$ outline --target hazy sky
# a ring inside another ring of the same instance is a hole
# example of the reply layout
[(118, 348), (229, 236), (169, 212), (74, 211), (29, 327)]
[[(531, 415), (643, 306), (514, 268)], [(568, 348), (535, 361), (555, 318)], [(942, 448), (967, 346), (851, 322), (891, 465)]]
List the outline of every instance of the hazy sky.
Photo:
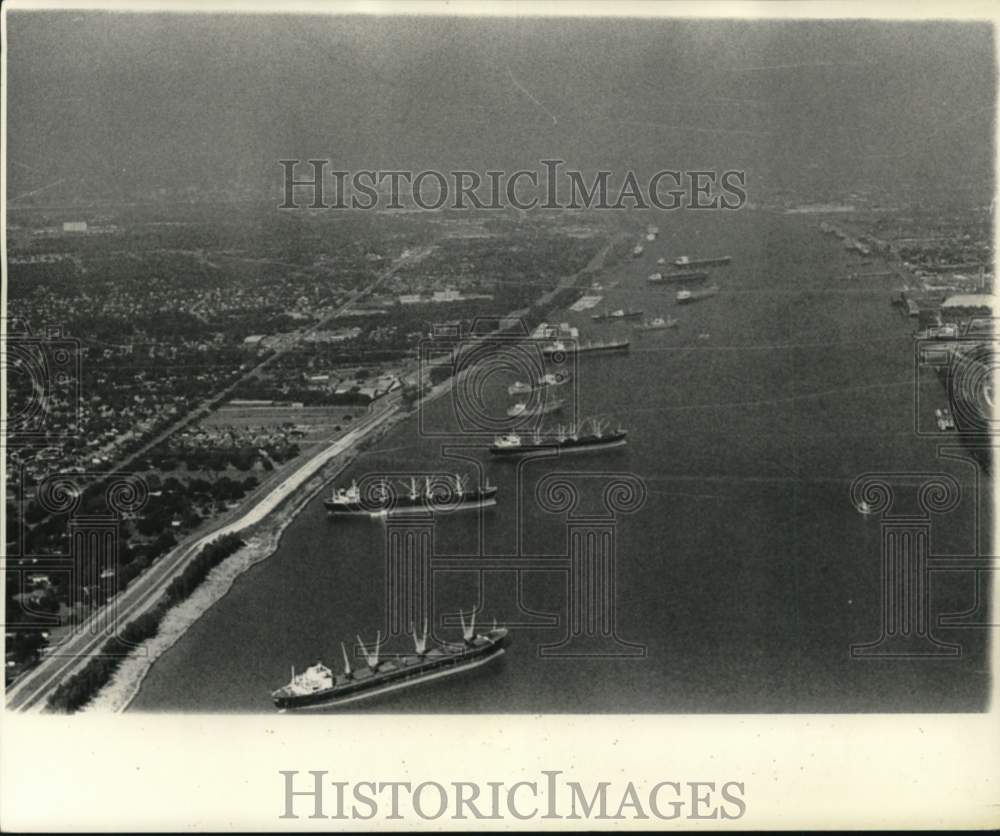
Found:
[(543, 157), (558, 157), (579, 168), (742, 167), (787, 184), (923, 177), (942, 184), (991, 173), (995, 73), (991, 28), (986, 24), (823, 22), (747, 22), (508, 20), (266, 16), (134, 15), (70, 11), (9, 14), (9, 195), (15, 196), (62, 178), (82, 194), (230, 179), (265, 192), (278, 176), (277, 158), (329, 157), (345, 168), (498, 168), (536, 164)]

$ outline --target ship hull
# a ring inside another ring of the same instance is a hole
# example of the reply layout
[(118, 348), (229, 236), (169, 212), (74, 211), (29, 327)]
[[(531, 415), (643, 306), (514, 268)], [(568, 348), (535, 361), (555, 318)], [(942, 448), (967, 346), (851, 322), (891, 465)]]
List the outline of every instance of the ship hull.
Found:
[(338, 502), (331, 499), (324, 500), (324, 506), (331, 516), (347, 516), (351, 517), (364, 516), (376, 518), (389, 516), (393, 514), (417, 511), (446, 511), (471, 510), (496, 505), (497, 488), (494, 487), (464, 496), (461, 500), (449, 501), (446, 495), (428, 502), (423, 496), (415, 500), (409, 496), (399, 497), (382, 507), (364, 502)]
[(633, 312), (629, 312), (619, 315), (592, 315), (591, 319), (596, 322), (612, 322), (642, 317), (642, 311), (635, 311)]
[(434, 659), (426, 658), (422, 661), (414, 661), (415, 657), (404, 658), (400, 662), (392, 661), (382, 663), (377, 673), (358, 672), (356, 676), (365, 675), (359, 679), (344, 679), (332, 688), (322, 689), (310, 694), (285, 696), (276, 694), (272, 697), (275, 706), (282, 711), (313, 708), (334, 707), (372, 698), (406, 688), (465, 672), (486, 664), (502, 656), (509, 641), (509, 635), (502, 638), (484, 643), (481, 647), (463, 648), (460, 652), (443, 654)]
[(557, 450), (561, 453), (570, 453), (577, 454), (600, 451), (626, 446), (627, 440), (624, 435), (617, 438), (599, 441), (572, 442), (571, 440), (561, 443), (554, 439), (551, 443), (526, 444), (515, 447), (499, 447), (495, 445), (490, 447), (490, 454), (499, 457), (514, 457), (540, 451), (546, 451)]
[(696, 282), (706, 280), (709, 276), (708, 272), (696, 270), (690, 271), (679, 271), (662, 274), (659, 279), (650, 278), (646, 280), (652, 284), (661, 284), (691, 282)]
[(731, 261), (731, 257), (727, 256), (720, 257), (689, 260), (685, 262), (674, 262), (676, 266), (688, 268), (728, 265)]
[(526, 409), (522, 411), (512, 411), (508, 410), (507, 416), (511, 418), (538, 417), (560, 411), (563, 405), (559, 403), (530, 409)]
[(544, 356), (549, 357), (558, 354), (608, 353), (628, 351), (629, 347), (628, 342), (600, 345), (584, 345), (572, 348), (568, 347), (559, 349), (548, 346), (544, 347), (542, 351)]

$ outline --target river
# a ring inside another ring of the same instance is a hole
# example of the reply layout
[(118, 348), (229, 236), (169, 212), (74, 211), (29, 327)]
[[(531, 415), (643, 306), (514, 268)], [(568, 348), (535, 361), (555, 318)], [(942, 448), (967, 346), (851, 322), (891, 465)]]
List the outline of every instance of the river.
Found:
[[(641, 306), (647, 315), (677, 316), (677, 329), (633, 335), (629, 354), (579, 357), (569, 405), (581, 415), (603, 415), (629, 429), (629, 445), (619, 451), (517, 465), (496, 461), (462, 434), (451, 397), (442, 398), (396, 428), (355, 462), (339, 482), (380, 472), (470, 472), (474, 464), (443, 459), (444, 443), (462, 448), (500, 488), (498, 506), (486, 512), (442, 515), (434, 527), (434, 635), (457, 638), (456, 611), (480, 604), (481, 620), (495, 617), (512, 628), (512, 643), (503, 659), (472, 672), (350, 706), (354, 712), (819, 712), (983, 710), (989, 694), (986, 630), (933, 627), (937, 639), (962, 645), (958, 658), (852, 658), (850, 645), (878, 639), (881, 621), (881, 518), (861, 514), (851, 502), (850, 485), (862, 473), (946, 473), (963, 488), (957, 508), (932, 518), (931, 554), (966, 555), (976, 552), (976, 513), (990, 507), (989, 497), (976, 496), (975, 467), (939, 454), (940, 439), (915, 434), (915, 411), (947, 406), (942, 385), (926, 374), (915, 394), (912, 325), (890, 303), (895, 279), (848, 280), (851, 270), (875, 271), (819, 230), (816, 218), (749, 210), (738, 212), (676, 212), (653, 220), (662, 232), (641, 257), (616, 264), (596, 277), (611, 288), (599, 307)], [(339, 664), (339, 643), (360, 634), (368, 642), (386, 621), (386, 524), (365, 519), (331, 522), (317, 496), (288, 527), (274, 556), (252, 568), (154, 664), (129, 711), (273, 712), (268, 693), (287, 680), (290, 665)], [(634, 474), (646, 491), (642, 508), (615, 516), (615, 623), (617, 656), (552, 656), (539, 648), (558, 644), (567, 631), (567, 521), (534, 501), (538, 481), (557, 470), (580, 487), (587, 510), (597, 507), (603, 473)], [(712, 270), (720, 295), (688, 306), (676, 306), (672, 288), (646, 284), (658, 256), (731, 254), (732, 265)], [(974, 580), (968, 572), (934, 572), (930, 589), (930, 612), (949, 613), (971, 608)], [(579, 325), (583, 338), (629, 332), (625, 326), (590, 323), (590, 311), (556, 316)], [(486, 399), (499, 412), (509, 403), (505, 390), (512, 377), (488, 377)], [(901, 488), (898, 507), (918, 510), (913, 489)], [(385, 650), (407, 650), (407, 638), (396, 635)]]

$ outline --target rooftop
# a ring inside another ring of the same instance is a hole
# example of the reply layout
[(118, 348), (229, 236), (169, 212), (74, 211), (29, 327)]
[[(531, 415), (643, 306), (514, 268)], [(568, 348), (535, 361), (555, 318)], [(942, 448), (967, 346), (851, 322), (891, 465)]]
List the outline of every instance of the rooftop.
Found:
[(958, 294), (948, 297), (942, 304), (942, 308), (987, 308), (993, 311), (996, 307), (996, 299), (993, 295), (987, 294)]

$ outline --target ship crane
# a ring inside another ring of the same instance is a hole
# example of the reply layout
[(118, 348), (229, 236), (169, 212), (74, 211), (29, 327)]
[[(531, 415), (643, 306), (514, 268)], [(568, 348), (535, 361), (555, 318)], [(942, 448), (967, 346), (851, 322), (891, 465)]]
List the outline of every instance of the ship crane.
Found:
[(460, 609), (460, 617), (463, 633), (463, 638), (466, 644), (471, 644), (474, 638), (475, 622), (475, 609), (473, 609), (471, 613), (471, 618), (470, 623), (466, 625), (464, 617), (464, 612)]
[(378, 631), (373, 653), (369, 653), (359, 635), (356, 637), (369, 668), (373, 671), (378, 667), (381, 638), (380, 631)]
[(348, 654), (345, 645), (341, 642), (341, 647), (344, 663), (344, 676), (347, 678), (353, 678), (353, 672), (350, 663)]
[(416, 654), (420, 657), (425, 656), (427, 650), (428, 628), (428, 622), (425, 617), (423, 625), (423, 633), (421, 637), (418, 637), (415, 625), (411, 625)]
[(411, 477), (409, 481), (409, 485), (410, 491), (409, 495), (411, 500), (416, 501), (419, 497), (419, 492), (417, 486), (417, 481), (415, 477)]

